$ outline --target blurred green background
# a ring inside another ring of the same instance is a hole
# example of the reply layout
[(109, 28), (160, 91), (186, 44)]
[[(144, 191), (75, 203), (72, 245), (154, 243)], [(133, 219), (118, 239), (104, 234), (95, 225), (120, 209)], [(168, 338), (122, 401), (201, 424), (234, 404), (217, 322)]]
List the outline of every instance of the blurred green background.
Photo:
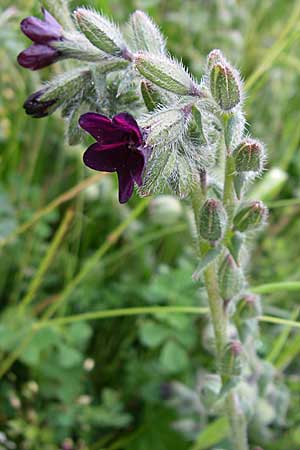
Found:
[[(189, 212), (185, 203), (169, 197), (142, 200), (135, 197), (126, 205), (118, 205), (115, 175), (102, 176), (84, 168), (81, 158), (84, 146), (68, 147), (64, 139), (64, 124), (59, 115), (40, 120), (27, 117), (22, 108), (24, 100), (54, 73), (60, 72), (59, 64), (35, 74), (18, 67), (15, 56), (29, 43), (19, 30), (19, 20), (31, 14), (39, 14), (38, 0), (1, 0), (0, 15), (0, 252), (0, 356), (0, 449), (63, 450), (197, 450), (221, 447), (229, 450), (225, 423), (216, 412), (203, 407), (200, 394), (202, 381), (215, 369), (205, 333), (206, 320), (202, 317), (170, 314), (161, 315), (69, 320), (70, 316), (118, 308), (153, 306), (205, 306), (204, 290), (191, 280), (195, 259), (188, 228)], [(169, 50), (186, 64), (195, 76), (202, 76), (206, 54), (214, 48), (220, 48), (232, 63), (240, 69), (246, 85), (245, 109), (249, 122), (249, 131), (267, 144), (269, 170), (254, 187), (253, 197), (265, 200), (271, 207), (270, 224), (254, 245), (249, 275), (251, 285), (290, 280), (300, 280), (300, 154), (300, 4), (298, 0), (122, 0), (91, 0), (87, 3), (123, 24), (134, 9), (143, 9), (153, 17), (167, 37)], [(248, 389), (249, 404), (255, 399), (255, 418), (250, 425), (251, 443), (272, 450), (300, 450), (300, 333), (277, 325), (262, 324), (256, 343), (262, 366), (272, 372), (272, 382), (266, 391), (254, 392)], [(283, 292), (263, 297), (263, 312), (297, 320), (299, 309), (299, 293)], [(44, 319), (60, 319), (50, 327), (37, 327)], [(85, 2), (71, 1), (72, 8)]]

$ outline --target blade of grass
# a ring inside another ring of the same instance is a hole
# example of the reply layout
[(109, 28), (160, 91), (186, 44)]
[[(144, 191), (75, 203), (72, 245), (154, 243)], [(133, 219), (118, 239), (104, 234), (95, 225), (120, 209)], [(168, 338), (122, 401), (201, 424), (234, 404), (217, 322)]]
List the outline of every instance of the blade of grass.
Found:
[[(144, 210), (151, 199), (147, 198), (140, 201), (136, 208), (132, 210), (126, 219), (107, 237), (105, 241), (100, 247), (86, 262), (81, 270), (66, 287), (58, 297), (56, 302), (48, 308), (42, 316), (41, 323), (48, 320), (58, 309), (62, 305), (77, 286), (84, 278), (95, 266), (104, 255), (114, 244), (125, 230)], [(28, 335), (16, 349), (16, 350), (9, 355), (0, 363), (0, 378), (9, 370), (11, 366), (18, 358), (24, 349), (30, 342), (37, 330), (37, 328), (30, 328)]]
[(285, 199), (269, 202), (267, 202), (267, 206), (270, 208), (274, 209), (275, 208), (280, 208), (292, 206), (300, 206), (300, 198), (293, 198), (289, 199)]
[(65, 202), (69, 201), (75, 197), (81, 192), (97, 182), (105, 175), (105, 173), (101, 173), (92, 176), (84, 180), (72, 188), (56, 198), (52, 201), (46, 206), (40, 209), (34, 213), (31, 219), (21, 225), (15, 230), (0, 241), (0, 248), (4, 246), (13, 241), (16, 237), (25, 232), (37, 222), (44, 216), (52, 211)]
[(264, 316), (259, 316), (259, 321), (269, 323), (275, 324), (288, 326), (291, 327), (300, 328), (300, 322), (287, 319), (283, 319), (278, 317), (272, 316), (262, 315)]
[(20, 313), (26, 308), (34, 298), (40, 286), (43, 281), (44, 276), (52, 262), (55, 255), (67, 231), (74, 216), (74, 210), (68, 209), (56, 233), (53, 238), (43, 259), (36, 273), (29, 286), (27, 293), (20, 303), (19, 307), (20, 309)]
[(257, 286), (252, 287), (251, 290), (253, 293), (262, 294), (267, 294), (282, 291), (291, 292), (296, 291), (294, 292), (300, 291), (300, 281), (291, 281), (289, 282), (282, 282), (265, 284)]
[(149, 197), (145, 199), (141, 200), (137, 206), (128, 216), (113, 232), (109, 234), (103, 244), (99, 248), (84, 264), (82, 268), (76, 276), (70, 281), (66, 287), (59, 296), (56, 302), (49, 307), (45, 315), (45, 319), (50, 318), (61, 306), (68, 298), (81, 281), (91, 272), (99, 261), (116, 242), (125, 230), (144, 210), (150, 201)]
[(296, 2), (293, 10), (290, 14), (290, 17), (278, 38), (275, 42), (272, 47), (264, 58), (262, 62), (247, 80), (245, 84), (246, 90), (249, 90), (255, 83), (273, 64), (276, 59), (282, 52), (296, 37), (298, 31), (291, 33), (291, 32), (297, 25), (300, 14), (300, 3)]
[(62, 325), (88, 320), (96, 320), (117, 317), (133, 316), (147, 314), (195, 314), (207, 314), (209, 308), (203, 307), (169, 306), (152, 306), (150, 307), (135, 307), (107, 310), (81, 314), (44, 321), (39, 322), (33, 325), (34, 329), (38, 329), (51, 326)]
[(190, 450), (206, 450), (217, 444), (222, 440), (228, 436), (229, 432), (229, 425), (227, 417), (222, 417), (217, 419), (208, 425), (200, 434), (195, 443)]
[[(291, 332), (292, 326), (286, 326), (288, 327), (284, 328), (275, 341), (272, 345), (272, 348), (269, 354), (266, 358), (266, 360), (272, 363), (274, 363), (280, 355), (280, 354), (288, 340), (290, 332)], [(300, 309), (299, 307), (294, 310), (294, 311), (291, 316), (291, 320), (292, 322), (296, 320), (299, 314)]]
[(295, 358), (299, 353), (300, 351), (300, 336), (298, 333), (297, 335), (292, 338), (294, 339), (291, 339), (286, 347), (284, 352), (280, 355), (275, 364), (275, 365), (278, 369), (282, 371), (286, 369), (288, 366)]

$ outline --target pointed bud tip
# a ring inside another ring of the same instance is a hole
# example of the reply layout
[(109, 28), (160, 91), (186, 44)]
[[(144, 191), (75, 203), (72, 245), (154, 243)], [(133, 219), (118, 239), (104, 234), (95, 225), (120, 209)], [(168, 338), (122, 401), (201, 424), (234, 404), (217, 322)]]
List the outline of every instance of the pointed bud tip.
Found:
[(243, 349), (241, 342), (237, 340), (234, 340), (230, 342), (230, 344), (231, 350), (234, 355), (240, 355), (242, 353)]

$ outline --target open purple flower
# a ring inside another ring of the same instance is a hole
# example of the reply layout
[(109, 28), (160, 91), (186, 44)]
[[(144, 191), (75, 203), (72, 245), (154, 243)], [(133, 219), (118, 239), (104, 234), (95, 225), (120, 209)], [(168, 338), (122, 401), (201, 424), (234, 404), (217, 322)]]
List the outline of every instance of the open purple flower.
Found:
[(83, 158), (84, 163), (89, 167), (98, 171), (113, 172), (117, 172), (119, 184), (119, 200), (121, 204), (127, 202), (133, 193), (134, 183), (141, 187), (142, 181), (142, 175), (145, 164), (145, 151), (143, 147), (143, 139), (141, 131), (135, 119), (128, 113), (124, 112), (114, 116), (112, 120), (103, 115), (95, 113), (87, 113), (81, 116), (79, 122), (80, 126), (98, 141), (91, 145), (85, 152)]
[(24, 67), (33, 70), (37, 70), (45, 67), (57, 61), (62, 53), (50, 44), (56, 41), (61, 40), (63, 31), (61, 26), (48, 11), (43, 8), (42, 9), (44, 16), (44, 20), (32, 16), (24, 19), (21, 23), (21, 31), (33, 41), (32, 45), (18, 55), (18, 63)]

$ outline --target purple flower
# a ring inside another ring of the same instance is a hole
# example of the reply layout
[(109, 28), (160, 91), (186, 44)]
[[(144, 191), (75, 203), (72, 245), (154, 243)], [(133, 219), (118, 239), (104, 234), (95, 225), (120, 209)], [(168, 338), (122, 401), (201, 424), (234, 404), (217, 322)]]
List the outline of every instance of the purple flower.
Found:
[(141, 187), (142, 181), (142, 175), (145, 164), (145, 150), (143, 147), (143, 139), (141, 131), (135, 119), (128, 113), (124, 112), (114, 116), (112, 120), (103, 115), (95, 113), (87, 113), (81, 116), (79, 122), (80, 126), (94, 137), (97, 141), (86, 150), (83, 157), (84, 163), (89, 167), (95, 170), (109, 172), (117, 172), (119, 184), (119, 200), (121, 204), (127, 202), (133, 193), (134, 183)]
[(51, 43), (62, 39), (62, 34), (63, 30), (61, 26), (48, 11), (43, 8), (42, 9), (44, 16), (44, 20), (32, 16), (24, 19), (21, 23), (21, 31), (33, 41), (32, 45), (18, 55), (18, 63), (24, 67), (33, 70), (37, 70), (45, 67), (57, 61), (61, 55), (61, 52), (55, 48), (51, 46)]

